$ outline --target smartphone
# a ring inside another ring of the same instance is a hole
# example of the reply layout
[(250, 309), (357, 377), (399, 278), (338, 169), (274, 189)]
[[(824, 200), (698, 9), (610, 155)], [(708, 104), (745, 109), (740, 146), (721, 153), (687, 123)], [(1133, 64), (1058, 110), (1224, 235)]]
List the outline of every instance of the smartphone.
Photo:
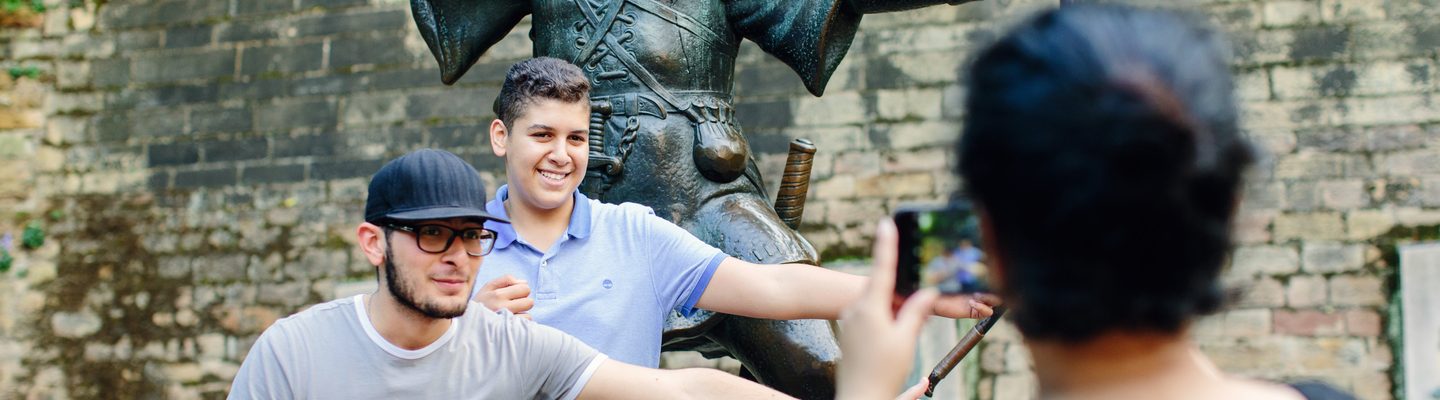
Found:
[(947, 294), (976, 293), (991, 293), (990, 276), (981, 242), (979, 223), (969, 204), (961, 202), (938, 206), (909, 206), (900, 208), (893, 216), (899, 235), (899, 249), (895, 293), (900, 298), (906, 297), (923, 288), (934, 287)]

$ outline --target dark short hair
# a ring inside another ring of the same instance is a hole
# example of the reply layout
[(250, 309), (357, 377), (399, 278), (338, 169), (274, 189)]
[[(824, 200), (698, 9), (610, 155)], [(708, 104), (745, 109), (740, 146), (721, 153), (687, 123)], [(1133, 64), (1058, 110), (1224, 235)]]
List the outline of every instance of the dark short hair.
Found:
[(568, 103), (587, 101), (591, 87), (589, 81), (578, 67), (563, 60), (547, 57), (537, 57), (522, 61), (512, 66), (507, 73), (500, 92), (494, 103), (494, 111), (499, 119), (508, 127), (523, 114), (526, 108), (541, 99), (550, 99)]
[(1010, 316), (1026, 337), (1081, 342), (1113, 329), (1175, 333), (1194, 317), (1219, 310), (1224, 296), (1218, 279), (1231, 244), (1231, 228), (1244, 170), (1255, 156), (1239, 131), (1233, 84), (1222, 36), (1204, 24), (1183, 14), (1118, 6), (1076, 6), (1047, 11), (1025, 22), (980, 53), (969, 71), (964, 134), (958, 144), (959, 168), (969, 195), (989, 217), (1003, 262), (1004, 295), (1012, 307)]

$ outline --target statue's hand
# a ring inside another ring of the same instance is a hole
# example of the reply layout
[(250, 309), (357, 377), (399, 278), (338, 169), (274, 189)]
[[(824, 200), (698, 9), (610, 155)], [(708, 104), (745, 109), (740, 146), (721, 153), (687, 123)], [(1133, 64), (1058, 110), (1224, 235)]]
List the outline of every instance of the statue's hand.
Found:
[(993, 314), (993, 307), (1001, 304), (999, 297), (992, 294), (979, 293), (964, 295), (943, 295), (934, 304), (933, 313), (939, 316), (956, 319), (962, 318), (979, 319), (986, 318)]
[(507, 274), (491, 281), (482, 286), (473, 299), (494, 312), (503, 308), (521, 317), (531, 320), (531, 315), (527, 312), (534, 307), (534, 300), (529, 297), (531, 290), (527, 281), (519, 279)]

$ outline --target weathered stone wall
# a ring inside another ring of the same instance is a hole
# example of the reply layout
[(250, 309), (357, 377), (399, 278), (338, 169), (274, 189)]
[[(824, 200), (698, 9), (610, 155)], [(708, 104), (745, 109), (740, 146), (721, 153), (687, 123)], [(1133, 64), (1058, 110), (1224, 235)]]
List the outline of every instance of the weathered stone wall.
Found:
[[(526, 22), (490, 51), (460, 84), (446, 87), (401, 0), (51, 0), (39, 26), (0, 29), (0, 69), (19, 71), (20, 78), (0, 77), (0, 231), (14, 267), (0, 273), (0, 392), (6, 397), (221, 397), (253, 338), (274, 319), (335, 296), (337, 284), (373, 279), (373, 271), (351, 248), (368, 176), (387, 159), (419, 147), (444, 147), (474, 162), (491, 185), (504, 178), (482, 137), (502, 70), (530, 53)], [(1203, 349), (1228, 371), (1265, 378), (1322, 377), (1371, 399), (1391, 398), (1395, 278), (1395, 243), (1436, 237), (1440, 204), (1440, 107), (1433, 103), (1440, 9), (1434, 0), (1190, 0), (1165, 3), (1198, 11), (1232, 32), (1248, 131), (1268, 152), (1244, 200), (1239, 249), (1227, 278), (1246, 291), (1232, 311), (1204, 320), (1195, 330)], [(939, 200), (962, 184), (950, 174), (964, 88), (954, 77), (968, 54), (1010, 24), (1052, 0), (996, 0), (869, 17), (823, 98), (811, 98), (788, 69), (747, 42), (742, 48), (736, 86), (740, 116), (773, 194), (789, 138), (811, 137), (819, 148), (803, 231), (828, 259), (865, 255), (873, 222), (902, 202)], [(1012, 329), (1002, 325), (982, 350), (979, 399), (1023, 399), (1034, 394), (1027, 358)], [(44, 244), (33, 250), (22, 245), (23, 230), (32, 225), (43, 231)]]

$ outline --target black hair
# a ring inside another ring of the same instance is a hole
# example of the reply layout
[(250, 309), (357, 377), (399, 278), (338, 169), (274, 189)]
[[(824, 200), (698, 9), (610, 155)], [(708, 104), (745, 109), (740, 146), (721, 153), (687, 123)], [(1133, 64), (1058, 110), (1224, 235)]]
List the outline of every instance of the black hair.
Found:
[(969, 195), (989, 217), (997, 251), (1002, 254), (1004, 291), (1015, 324), (1027, 337), (1079, 342), (1116, 329), (1175, 333), (1193, 317), (1218, 311), (1224, 296), (1218, 278), (1231, 244), (1231, 228), (1244, 170), (1253, 160), (1252, 148), (1240, 134), (1232, 80), (1222, 36), (1188, 15), (1118, 6), (1078, 5), (1047, 11), (1027, 21), (980, 53), (969, 71), (964, 133), (958, 145), (959, 168)]
[(513, 128), (513, 122), (523, 114), (526, 108), (540, 99), (551, 99), (566, 103), (587, 102), (591, 87), (589, 81), (578, 67), (570, 63), (559, 59), (547, 57), (537, 57), (516, 63), (509, 69), (493, 107), (497, 117), (509, 128)]

